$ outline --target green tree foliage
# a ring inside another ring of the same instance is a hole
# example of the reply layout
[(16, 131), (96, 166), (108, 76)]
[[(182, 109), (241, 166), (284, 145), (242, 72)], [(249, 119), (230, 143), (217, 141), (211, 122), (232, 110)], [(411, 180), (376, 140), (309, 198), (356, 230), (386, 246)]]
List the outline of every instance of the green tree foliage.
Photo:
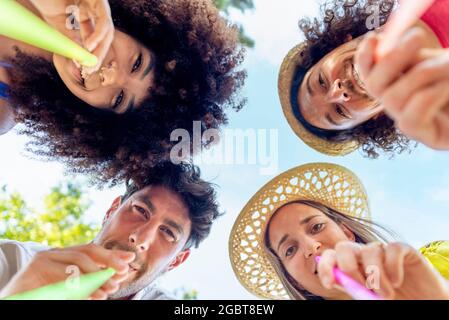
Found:
[[(248, 10), (254, 9), (254, 5), (253, 0), (214, 0), (215, 4), (220, 11), (224, 12), (225, 15), (229, 15), (229, 9), (234, 8), (240, 10), (242, 13)], [(240, 42), (244, 45), (251, 48), (254, 47), (254, 40), (247, 36), (244, 31), (243, 26), (239, 25), (240, 33)]]
[(0, 192), (0, 239), (11, 239), (22, 242), (31, 241), (45, 244), (54, 247), (64, 247), (88, 243), (93, 239), (99, 230), (98, 226), (85, 223), (85, 214), (90, 205), (90, 201), (86, 199), (82, 188), (78, 185), (69, 182), (65, 182), (53, 188), (43, 199), (43, 208), (39, 209), (33, 208), (28, 205), (25, 199), (20, 193), (16, 192), (9, 193), (4, 186)]

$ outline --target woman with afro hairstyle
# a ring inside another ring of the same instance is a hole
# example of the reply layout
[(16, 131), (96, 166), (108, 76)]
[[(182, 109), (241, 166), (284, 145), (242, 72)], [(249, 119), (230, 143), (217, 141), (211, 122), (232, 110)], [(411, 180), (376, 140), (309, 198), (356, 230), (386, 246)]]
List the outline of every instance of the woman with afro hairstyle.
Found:
[[(26, 148), (41, 159), (62, 161), (70, 173), (82, 173), (90, 175), (98, 186), (113, 185), (132, 178), (141, 170), (150, 168), (169, 159), (170, 149), (177, 143), (170, 141), (170, 133), (177, 128), (192, 131), (193, 121), (201, 121), (202, 129), (218, 128), (227, 123), (226, 108), (240, 110), (246, 101), (237, 95), (244, 82), (247, 73), (239, 68), (245, 53), (238, 43), (238, 29), (223, 18), (211, 0), (58, 0), (49, 5), (37, 0), (20, 0), (19, 2), (62, 32), (98, 56), (100, 61), (98, 66), (88, 70), (81, 67), (75, 62), (0, 36), (0, 134), (6, 132), (17, 123), (21, 124), (18, 132), (31, 138)], [(71, 19), (70, 9), (77, 14), (78, 19)], [(91, 19), (96, 19), (94, 28)]]

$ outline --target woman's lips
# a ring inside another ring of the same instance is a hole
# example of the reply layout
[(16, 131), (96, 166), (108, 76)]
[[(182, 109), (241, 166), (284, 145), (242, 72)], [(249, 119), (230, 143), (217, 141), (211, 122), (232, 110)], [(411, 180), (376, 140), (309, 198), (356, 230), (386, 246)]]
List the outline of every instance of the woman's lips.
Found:
[[(350, 88), (353, 94), (354, 94), (361, 97), (366, 95), (366, 92), (360, 80), (352, 62), (353, 61), (347, 61), (344, 65), (342, 78), (344, 79), (351, 84)], [(356, 80), (358, 79), (359, 81)]]

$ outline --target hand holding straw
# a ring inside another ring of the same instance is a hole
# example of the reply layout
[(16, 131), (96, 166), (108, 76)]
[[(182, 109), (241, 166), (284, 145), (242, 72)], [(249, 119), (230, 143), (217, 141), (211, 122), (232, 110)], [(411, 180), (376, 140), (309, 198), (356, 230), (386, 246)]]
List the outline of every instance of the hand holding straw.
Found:
[(22, 293), (7, 297), (3, 300), (83, 300), (88, 298), (97, 290), (102, 286), (115, 274), (115, 269), (109, 268), (101, 271), (79, 276), (79, 282), (69, 287), (65, 281), (60, 282)]
[(38, 17), (15, 1), (11, 0), (0, 0), (0, 34), (10, 38), (24, 42), (31, 45), (54, 53), (77, 61), (84, 66), (91, 67), (97, 65), (98, 61), (97, 57), (61, 33), (50, 26)]
[[(340, 270), (338, 267), (334, 267), (333, 274), (335, 279), (337, 283), (343, 287), (349, 295), (351, 295), (354, 299), (359, 300), (384, 300), (380, 296), (363, 286)], [(321, 259), (318, 255), (315, 259), (318, 264)]]

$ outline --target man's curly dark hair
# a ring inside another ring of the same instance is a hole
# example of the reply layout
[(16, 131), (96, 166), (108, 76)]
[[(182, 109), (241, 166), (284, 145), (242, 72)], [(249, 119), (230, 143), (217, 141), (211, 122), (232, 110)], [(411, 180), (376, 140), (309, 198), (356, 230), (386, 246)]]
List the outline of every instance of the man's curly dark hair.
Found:
[[(310, 67), (317, 63), (330, 52), (347, 42), (349, 35), (354, 39), (368, 33), (367, 22), (374, 12), (370, 10), (370, 5), (379, 8), (379, 18), (380, 26), (384, 25), (396, 6), (396, 0), (331, 0), (322, 2), (320, 10), (320, 16), (314, 19), (304, 18), (299, 20), (299, 27), (306, 40), (306, 48), (303, 54), (306, 67)], [(379, 117), (370, 120), (354, 128), (345, 130), (326, 130), (312, 126), (302, 117), (301, 122), (307, 130), (319, 137), (333, 142), (357, 141), (361, 147), (362, 152), (370, 158), (377, 158), (380, 151), (391, 155), (410, 150), (410, 140), (395, 128), (394, 121), (382, 113)]]
[(115, 27), (136, 39), (156, 54), (155, 83), (149, 91), (147, 99), (134, 111), (121, 115), (91, 107), (73, 95), (60, 79), (53, 64), (41, 58), (27, 55), (17, 50), (17, 54), (8, 61), (15, 66), (8, 71), (12, 84), (9, 91), (10, 104), (14, 107), (17, 121), (24, 124), (19, 132), (31, 137), (27, 149), (40, 158), (64, 162), (70, 173), (84, 173), (90, 175), (98, 186), (112, 186), (138, 175), (140, 170), (144, 170), (169, 159), (171, 147), (178, 142), (170, 141), (170, 132), (179, 128), (192, 131), (193, 121), (201, 121), (203, 130), (217, 128), (227, 123), (226, 108), (240, 110), (246, 101), (238, 95), (247, 73), (239, 68), (244, 58), (244, 49), (238, 44), (239, 30), (222, 16), (210, 0), (109, 0)]
[(149, 170), (143, 170), (135, 177), (133, 181), (127, 181), (127, 188), (126, 192), (122, 197), (122, 203), (138, 191), (149, 186), (159, 186), (164, 187), (179, 195), (188, 209), (191, 222), (191, 230), (189, 238), (185, 246), (186, 249), (193, 247), (197, 248), (202, 241), (209, 235), (213, 222), (223, 214), (219, 210), (216, 192), (213, 184), (201, 179), (201, 173), (198, 167), (189, 162), (183, 162), (177, 165), (170, 162), (166, 162), (158, 164)]

